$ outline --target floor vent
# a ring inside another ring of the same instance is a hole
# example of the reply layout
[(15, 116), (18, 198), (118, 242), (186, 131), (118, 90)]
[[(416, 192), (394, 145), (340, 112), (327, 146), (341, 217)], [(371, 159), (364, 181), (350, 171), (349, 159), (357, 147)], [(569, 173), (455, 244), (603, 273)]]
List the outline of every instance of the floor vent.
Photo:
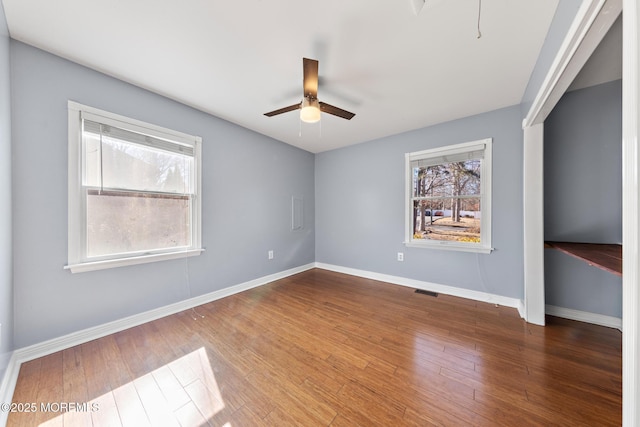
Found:
[(416, 289), (415, 292), (417, 293), (424, 294), (429, 296), (436, 297), (438, 296), (438, 293), (426, 290), (418, 289)]

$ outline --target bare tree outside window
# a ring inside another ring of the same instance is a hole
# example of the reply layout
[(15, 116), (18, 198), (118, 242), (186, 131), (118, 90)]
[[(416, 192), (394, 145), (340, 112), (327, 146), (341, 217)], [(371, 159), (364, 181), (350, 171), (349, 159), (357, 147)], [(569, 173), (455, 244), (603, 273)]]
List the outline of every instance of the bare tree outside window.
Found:
[(491, 180), (492, 138), (485, 139), (432, 148), (405, 154), (405, 246), (415, 247), (483, 253), (490, 253), (493, 249), (491, 245)]

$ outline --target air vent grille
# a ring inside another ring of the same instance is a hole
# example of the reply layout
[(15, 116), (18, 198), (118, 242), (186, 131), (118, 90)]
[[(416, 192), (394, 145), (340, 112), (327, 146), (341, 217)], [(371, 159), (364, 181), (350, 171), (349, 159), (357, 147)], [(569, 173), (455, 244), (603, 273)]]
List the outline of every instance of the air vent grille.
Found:
[(426, 290), (418, 289), (416, 289), (415, 292), (421, 294), (423, 294), (434, 297), (438, 297), (438, 293)]

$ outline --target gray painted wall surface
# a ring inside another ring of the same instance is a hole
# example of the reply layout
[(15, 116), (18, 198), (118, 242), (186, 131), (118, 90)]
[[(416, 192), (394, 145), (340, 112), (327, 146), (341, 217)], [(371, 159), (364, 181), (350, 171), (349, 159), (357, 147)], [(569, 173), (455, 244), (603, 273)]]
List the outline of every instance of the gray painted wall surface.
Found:
[[(522, 150), (523, 138), (519, 105), (495, 111), (316, 155), (316, 258), (319, 262), (425, 281), (516, 298), (523, 298), (523, 273)], [(404, 190), (404, 153), (481, 139), (493, 137), (493, 194), (492, 243), (496, 249), (491, 255), (407, 247), (403, 246), (405, 221)], [(404, 262), (395, 261), (397, 252), (404, 252)]]
[[(549, 116), (545, 123), (544, 172), (545, 190), (545, 240), (603, 243), (622, 243), (622, 84), (619, 80), (588, 88), (566, 93)], [(547, 304), (618, 317), (622, 315), (622, 281), (620, 277), (587, 265), (555, 250), (545, 249), (545, 288)]]
[[(15, 344), (18, 348), (227, 287), (314, 261), (314, 155), (279, 142), (18, 42), (11, 40), (12, 84), (14, 226)], [(199, 257), (75, 274), (62, 269), (67, 262), (67, 104), (69, 100), (203, 137), (202, 208), (202, 241), (206, 251)], [(291, 199), (293, 195), (304, 197), (305, 230), (291, 233)], [(276, 259), (268, 261), (266, 252), (272, 248)]]
[(584, 0), (560, 0), (537, 61), (522, 99), (521, 104), (522, 117), (526, 116), (548, 72), (581, 5)]
[(593, 266), (589, 266), (587, 263), (553, 249), (545, 249), (545, 303), (549, 305), (620, 318), (622, 317), (622, 281), (620, 277)]
[(0, 343), (0, 382), (8, 360), (7, 356), (13, 349), (13, 304), (12, 281), (12, 227), (11, 204), (11, 132), (10, 95), (10, 41), (3, 7), (0, 2), (0, 324), (2, 324)]
[(545, 185), (545, 239), (553, 240), (605, 243), (622, 243), (622, 237), (622, 95), (621, 80), (566, 93), (551, 113), (545, 123), (544, 171)]

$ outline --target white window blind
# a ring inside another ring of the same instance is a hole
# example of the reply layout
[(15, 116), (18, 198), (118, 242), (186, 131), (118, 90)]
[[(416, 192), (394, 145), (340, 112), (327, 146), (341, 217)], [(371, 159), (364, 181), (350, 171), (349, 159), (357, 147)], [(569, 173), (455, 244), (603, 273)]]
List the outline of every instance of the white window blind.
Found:
[(130, 131), (83, 118), (83, 185), (104, 189), (130, 190), (191, 195), (194, 190), (194, 151), (193, 146), (188, 146), (148, 135)]
[(67, 268), (74, 272), (121, 266), (196, 255), (201, 252), (200, 220), (200, 138), (74, 103), (69, 101), (69, 262)]
[(412, 168), (416, 168), (425, 167), (448, 163), (462, 162), (467, 160), (480, 159), (484, 158), (485, 144), (479, 144), (475, 146), (471, 146), (468, 150), (453, 149), (455, 150), (444, 150), (434, 153), (428, 151), (413, 153), (410, 156), (410, 164)]

